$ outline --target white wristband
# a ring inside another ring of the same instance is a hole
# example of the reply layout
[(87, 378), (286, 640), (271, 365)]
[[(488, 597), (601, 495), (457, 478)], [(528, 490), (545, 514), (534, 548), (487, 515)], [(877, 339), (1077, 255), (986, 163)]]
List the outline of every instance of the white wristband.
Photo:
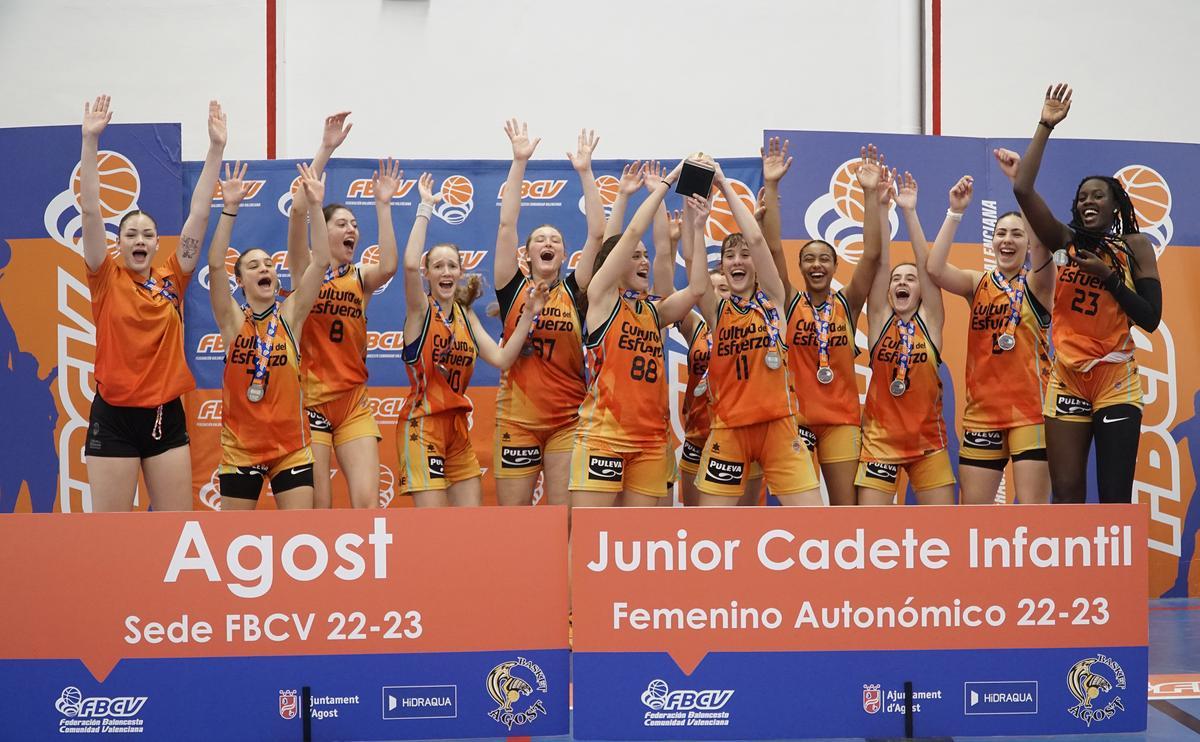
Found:
[(430, 219), (433, 212), (433, 208), (430, 204), (422, 203), (417, 207), (416, 217), (424, 217)]
[(963, 212), (956, 212), (950, 209), (947, 209), (946, 218), (960, 223), (963, 217)]

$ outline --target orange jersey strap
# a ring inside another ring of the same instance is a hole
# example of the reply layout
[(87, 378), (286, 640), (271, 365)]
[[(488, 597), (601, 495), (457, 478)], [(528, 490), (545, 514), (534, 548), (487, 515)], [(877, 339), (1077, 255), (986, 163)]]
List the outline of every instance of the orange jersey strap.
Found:
[[(222, 444), (225, 462), (239, 466), (257, 464), (275, 459), (302, 448), (309, 443), (309, 428), (301, 384), (299, 346), (277, 303), (270, 310), (253, 316), (247, 309), (243, 323), (226, 354), (222, 391)], [(265, 357), (265, 374), (262, 379), (261, 398), (251, 402), (249, 389), (256, 383), (256, 360)], [(278, 329), (272, 336), (268, 330), (274, 320)], [(266, 354), (264, 345), (270, 348)]]
[(669, 413), (667, 375), (663, 345), (656, 306), (649, 301), (618, 298), (610, 317), (590, 333), (586, 344), (589, 379), (588, 391), (580, 410), (578, 437), (583, 441), (593, 440), (633, 450), (666, 445)]
[[(942, 385), (939, 374), (940, 358), (938, 350), (930, 340), (928, 330), (917, 311), (912, 318), (911, 350), (907, 352), (907, 370), (902, 374), (900, 370), (908, 345), (902, 337), (899, 318), (893, 313), (888, 319), (870, 354), (872, 375), (863, 416), (863, 459), (895, 463), (923, 456), (945, 447), (947, 440), (942, 408)], [(903, 380), (903, 393), (892, 393), (895, 382)]]
[(152, 268), (148, 280), (119, 265), (116, 258), (107, 257), (94, 273), (89, 271), (87, 278), (90, 291), (97, 338), (95, 374), (98, 391), (103, 399), (111, 405), (149, 408), (170, 402), (196, 386), (187, 364), (184, 351), (183, 300), (191, 274), (183, 272), (177, 256), (172, 254), (163, 266)]
[[(857, 425), (861, 416), (855, 365), (855, 359), (859, 351), (855, 343), (855, 330), (849, 303), (841, 291), (831, 295), (826, 302), (814, 308), (806, 292), (797, 292), (788, 308), (787, 319), (790, 370), (797, 387), (809, 390), (808, 394), (798, 395), (799, 420), (806, 425)], [(827, 359), (821, 363), (823, 334)]]
[(468, 321), (464, 307), (455, 301), (448, 318), (434, 300), (427, 295), (427, 306), (420, 336), (404, 347), (404, 358), (410, 384), (410, 391), (398, 413), (399, 419), (409, 419), (446, 412), (472, 410), (472, 402), (466, 394), (478, 353), (478, 344)]
[(302, 373), (304, 381), (306, 404), (310, 407), (325, 403), (366, 382), (368, 377), (366, 362), (367, 335), (366, 298), (360, 270), (357, 266), (342, 266), (344, 270), (330, 273), (321, 288), (302, 331)]
[(775, 338), (761, 312), (749, 306), (739, 306), (732, 301), (721, 300), (717, 308), (717, 318), (708, 370), (708, 392), (712, 401), (712, 428), (738, 427), (773, 420), (795, 414), (797, 410), (796, 400), (787, 362), (787, 348), (782, 346), (783, 336)]
[[(1056, 356), (1063, 363), (1074, 370), (1087, 371), (1100, 362), (1120, 363), (1132, 359), (1134, 347), (1128, 317), (1112, 293), (1103, 288), (1101, 279), (1071, 264), (1057, 270), (1053, 311), (1052, 336)], [(1117, 262), (1106, 254), (1099, 255), (1106, 264), (1122, 273), (1126, 286), (1133, 290), (1128, 256), (1123, 249), (1116, 252)]]
[[(1002, 276), (991, 270), (984, 273), (972, 299), (967, 339), (966, 381), (967, 399), (962, 425), (969, 430), (1000, 430), (1043, 422), (1042, 403), (1050, 372), (1048, 333), (1050, 314), (1030, 292), (1024, 292), (1018, 307), (1018, 320), (1013, 328), (1011, 320), (1015, 295), (1010, 281), (1007, 291)], [(1011, 348), (1001, 337), (1011, 332)]]
[(532, 428), (557, 428), (577, 420), (579, 407), (586, 393), (580, 300), (581, 293), (573, 271), (552, 286), (544, 308), (538, 313), (528, 336), (515, 339), (514, 334), (527, 300), (528, 279), (519, 271), (508, 284), (497, 291), (505, 342), (522, 342), (522, 353), (510, 369), (502, 373), (497, 398), (497, 419)]

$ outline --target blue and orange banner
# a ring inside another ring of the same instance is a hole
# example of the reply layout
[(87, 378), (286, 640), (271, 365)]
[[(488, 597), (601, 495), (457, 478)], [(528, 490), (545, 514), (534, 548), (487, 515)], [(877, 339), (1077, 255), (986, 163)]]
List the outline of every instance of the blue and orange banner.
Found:
[(310, 688), (314, 733), (318, 738), (407, 739), (566, 734), (568, 678), (565, 508), (518, 509), (371, 512), (178, 513), (9, 516), (0, 520), (0, 560), (21, 566), (0, 578), (5, 598), (0, 610), (0, 681), (8, 690), (0, 703), (8, 737), (39, 740), (63, 732), (142, 731), (156, 739), (299, 738), (301, 688)]
[(915, 736), (1010, 735), (1135, 731), (1145, 729), (1148, 632), (1146, 522), (1145, 506), (1058, 506), (1006, 508), (924, 507), (902, 520), (892, 508), (587, 509), (573, 514), (572, 577), (574, 628), (575, 736), (580, 739), (773, 739), (789, 737), (902, 737), (906, 697), (911, 703)]

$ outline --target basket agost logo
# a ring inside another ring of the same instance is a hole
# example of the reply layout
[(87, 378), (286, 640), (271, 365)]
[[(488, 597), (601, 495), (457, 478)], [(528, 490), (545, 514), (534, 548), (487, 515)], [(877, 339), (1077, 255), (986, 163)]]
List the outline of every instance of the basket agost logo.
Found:
[(1119, 693), (1126, 689), (1126, 675), (1119, 663), (1103, 654), (1077, 661), (1067, 673), (1066, 681), (1067, 687), (1077, 703), (1067, 711), (1089, 727), (1094, 722), (1107, 721), (1126, 708)]
[(487, 714), (511, 731), (513, 727), (527, 724), (548, 713), (541, 697), (549, 691), (545, 674), (537, 664), (523, 657), (519, 657), (514, 661), (504, 662), (494, 667), (488, 674), (485, 684), (486, 692), (498, 706)]
[[(806, 231), (811, 238), (823, 240), (834, 246), (839, 258), (856, 265), (862, 254), (863, 248), (862, 224), (865, 213), (864, 194), (856, 175), (860, 163), (860, 159), (851, 159), (844, 162), (836, 168), (831, 177), (828, 191), (815, 199), (806, 210), (804, 220)], [(890, 234), (894, 237), (898, 229), (899, 220), (893, 204), (889, 211)]]
[(1124, 186), (1131, 200), (1142, 233), (1147, 235), (1154, 246), (1157, 258), (1161, 259), (1162, 254), (1173, 237), (1173, 222), (1171, 218), (1172, 195), (1165, 178), (1157, 171), (1149, 166), (1138, 164), (1124, 166), (1113, 175)]
[(444, 179), (439, 190), (444, 199), (436, 207), (434, 213), (447, 224), (456, 225), (463, 223), (469, 216), (474, 206), (473, 198), (474, 192), (474, 185), (465, 175), (453, 174)]

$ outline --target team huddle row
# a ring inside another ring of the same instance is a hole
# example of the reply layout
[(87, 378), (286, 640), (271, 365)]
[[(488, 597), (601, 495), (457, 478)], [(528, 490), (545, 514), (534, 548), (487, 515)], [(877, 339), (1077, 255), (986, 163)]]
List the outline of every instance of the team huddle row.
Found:
[[(411, 385), (397, 419), (398, 488), (420, 506), (479, 505), (481, 470), (468, 434), (469, 382), (478, 359), (500, 368), (493, 464), (500, 504), (531, 504), (539, 473), (551, 504), (647, 506), (670, 502), (676, 480), (686, 505), (757, 504), (762, 482), (785, 505), (821, 505), (818, 466), (832, 504), (890, 504), (903, 469), (921, 504), (953, 504), (955, 479), (942, 412), (943, 290), (963, 297), (968, 304), (967, 399), (958, 467), (963, 503), (992, 503), (1010, 459), (1019, 502), (1084, 501), (1088, 450), (1094, 438), (1101, 500), (1130, 500), (1143, 400), (1129, 327), (1154, 331), (1162, 311), (1155, 256), (1119, 180), (1086, 176), (1076, 191), (1070, 224), (1060, 223), (1033, 187), (1049, 134), (1070, 110), (1071, 90), (1060, 84), (1048, 89), (1036, 131), (1024, 156), (1001, 149), (995, 155), (1022, 209), (999, 217), (993, 239), (996, 267), (985, 271), (959, 269), (947, 260), (957, 227), (972, 198), (972, 176), (963, 176), (949, 192), (947, 215), (930, 248), (916, 214), (917, 181), (889, 167), (873, 146), (863, 147), (856, 177), (864, 195), (863, 253), (844, 287), (834, 281), (839, 256), (832, 244), (812, 239), (798, 252), (800, 285), (792, 285), (780, 235), (779, 184), (791, 167), (787, 141), (772, 140), (762, 152), (764, 186), (756, 211), (742, 203), (716, 161), (700, 152), (688, 159), (714, 171), (712, 193), (722, 192), (740, 231), (726, 238), (711, 271), (703, 234), (713, 197), (687, 196), (682, 211), (670, 214), (664, 204), (687, 160), (669, 171), (654, 161), (626, 166), (608, 217), (590, 166), (598, 138), (585, 129), (569, 156), (583, 186), (587, 233), (576, 268), (563, 275), (567, 240), (552, 224), (536, 227), (521, 241), (518, 225), (524, 171), (539, 142), (515, 119), (504, 126), (514, 153), (502, 199), (494, 265), (502, 338), (489, 337), (473, 308), (483, 291), (479, 276), (465, 276), (455, 244), (425, 245), (429, 219), (441, 197), (427, 172), (417, 180), (420, 199), (402, 257), (397, 246), (391, 204), (403, 177), (395, 160), (382, 161), (373, 178), (381, 259), (371, 266), (352, 262), (360, 231), (349, 207), (326, 203), (324, 167), (351, 128), (344, 113), (327, 118), (320, 150), (301, 175), (289, 217), (288, 258), (294, 285), (284, 299), (270, 253), (257, 247), (240, 253), (233, 274), (246, 300), (239, 306), (227, 281), (210, 281), (211, 306), (225, 345), (220, 477), (222, 509), (254, 509), (266, 479), (280, 508), (329, 507), (331, 452), (335, 452), (356, 508), (376, 505), (381, 436), (367, 400), (366, 307), (373, 294), (402, 269), (406, 302), (404, 361)], [(175, 254), (160, 267), (151, 266), (159, 240), (153, 217), (137, 210), (120, 219), (118, 258), (107, 258), (97, 163), (98, 138), (112, 115), (104, 95), (84, 111), (81, 191), (84, 251), (97, 328), (96, 393), (86, 447), (94, 510), (128, 510), (140, 469), (156, 509), (191, 508), (190, 455), (181, 395), (195, 387), (183, 351), (182, 298), (202, 250), (212, 194), (219, 178), (224, 206), (207, 252), (210, 272), (221, 276), (246, 184), (245, 164), (222, 165), (226, 120), (215, 101), (209, 111), (210, 147)], [(664, 335), (674, 325), (688, 342), (688, 381), (681, 411), (686, 435), (678, 461), (671, 445)], [(855, 375), (855, 326), (866, 308), (871, 381), (861, 406)], [(914, 251), (912, 263), (891, 259), (889, 213), (900, 210)], [(686, 267), (687, 286), (673, 286), (677, 253)], [(644, 189), (644, 198), (625, 224), (629, 199)]]

